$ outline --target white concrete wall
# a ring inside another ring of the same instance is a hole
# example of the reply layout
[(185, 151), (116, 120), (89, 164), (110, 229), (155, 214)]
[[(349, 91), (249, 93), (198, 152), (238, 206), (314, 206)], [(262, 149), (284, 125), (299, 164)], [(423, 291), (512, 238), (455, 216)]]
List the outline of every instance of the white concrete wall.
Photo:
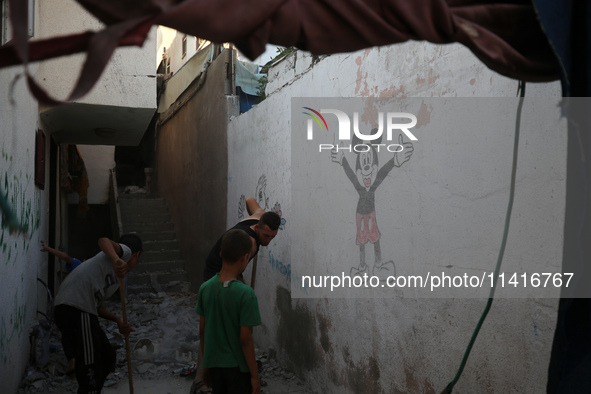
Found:
[[(29, 331), (41, 316), (36, 311), (47, 312), (47, 291), (36, 279), (48, 280), (47, 254), (40, 252), (40, 240), (48, 240), (49, 210), (49, 159), (50, 135), (46, 135), (46, 177), (45, 190), (41, 190), (34, 184), (35, 130), (40, 127), (38, 103), (30, 95), (20, 66), (0, 70), (0, 193), (5, 196), (16, 221), (24, 227), (22, 231), (12, 231), (5, 216), (0, 215), (0, 277), (2, 281), (0, 292), (0, 393), (13, 393), (17, 391), (17, 387), (29, 360)], [(155, 80), (147, 74), (156, 74), (152, 66), (156, 44), (153, 40), (146, 44), (155, 46), (151, 56), (138, 49), (124, 50), (132, 60), (123, 60), (121, 54), (115, 55), (109, 68), (120, 70), (128, 66), (125, 76), (119, 71), (106, 75), (84, 102), (155, 108)], [(89, 19), (79, 18), (84, 12), (75, 1), (43, 1), (36, 1), (35, 38), (87, 30)], [(38, 64), (29, 65), (30, 71), (51, 93), (59, 98), (65, 98), (76, 80), (81, 62), (81, 56), (73, 56)], [(66, 227), (60, 216), (66, 214), (64, 198), (58, 202), (56, 224), (57, 243), (62, 243)], [(101, 176), (96, 176), (96, 188), (90, 190), (92, 200), (98, 202), (103, 200), (108, 188)], [(109, 152), (99, 153), (98, 162), (108, 158), (108, 165), (113, 166), (113, 148), (109, 147)], [(86, 163), (92, 173), (98, 164), (89, 158)], [(101, 147), (92, 147), (97, 151)]]
[[(90, 93), (77, 101), (81, 103), (141, 108), (156, 108), (156, 83), (155, 79), (156, 69), (154, 63), (156, 56), (156, 28), (154, 27), (142, 47), (125, 47), (116, 49), (103, 74)], [(43, 38), (69, 34), (80, 33), (90, 30), (95, 31), (102, 29), (101, 23), (84, 9), (75, 0), (40, 0), (39, 5), (39, 11), (38, 15), (40, 26), (36, 33), (36, 38)], [(59, 99), (67, 99), (77, 79), (85, 59), (85, 54), (77, 54), (41, 62), (35, 76), (37, 80), (50, 94)]]
[(34, 185), (35, 132), (39, 125), (37, 120), (38, 106), (28, 92), (25, 81), (21, 78), (11, 91), (11, 84), (16, 76), (21, 70), (17, 68), (0, 69), (0, 194), (5, 196), (17, 222), (26, 228), (22, 231), (11, 231), (5, 216), (0, 216), (0, 392), (12, 394), (16, 391), (29, 357), (29, 330), (34, 325), (38, 310), (45, 312), (46, 302), (45, 289), (37, 282), (37, 278), (47, 278), (47, 258), (39, 251), (40, 240), (47, 238), (48, 208), (48, 192), (49, 178), (46, 174), (46, 188), (44, 192)]
[[(151, 109), (156, 109), (156, 68), (154, 64), (156, 57), (156, 27), (153, 27), (143, 47), (124, 47), (116, 49), (101, 77), (89, 94), (78, 100), (79, 103)], [(74, 0), (43, 1), (39, 2), (38, 16), (39, 26), (36, 31), (36, 38), (41, 38), (80, 33), (88, 30), (97, 31), (103, 28), (102, 24)], [(34, 75), (37, 81), (53, 96), (59, 99), (66, 99), (74, 86), (85, 61), (85, 54), (78, 54), (45, 61), (39, 64)], [(114, 147), (88, 147), (81, 152), (87, 168), (90, 182), (88, 204), (102, 204), (108, 201), (108, 169), (114, 167)], [(70, 196), (69, 201), (76, 201), (75, 196)]]
[(89, 181), (88, 196), (88, 204), (107, 204), (109, 197), (109, 170), (115, 168), (115, 162), (114, 158), (115, 150), (115, 146), (79, 145), (77, 146), (86, 166)]
[[(228, 227), (244, 216), (243, 197), (255, 196), (268, 211), (279, 204), (286, 224), (272, 243), (259, 252), (256, 288), (264, 325), (254, 331), (257, 344), (263, 349), (270, 347), (319, 393), (371, 393), (440, 392), (453, 379), (471, 335), (485, 305), (486, 299), (455, 298), (433, 299), (405, 295), (379, 299), (337, 298), (290, 299), (290, 288), (302, 274), (297, 261), (291, 261), (294, 250), (304, 250), (320, 267), (328, 264), (321, 252), (328, 249), (352, 262), (359, 259), (359, 248), (355, 243), (355, 208), (358, 198), (341, 167), (327, 159), (327, 166), (309, 174), (311, 187), (304, 192), (292, 190), (292, 133), (290, 99), (294, 97), (515, 97), (518, 83), (487, 70), (469, 51), (458, 45), (437, 46), (425, 43), (410, 43), (318, 59), (297, 52), (270, 70), (266, 101), (230, 122), (228, 133), (229, 164)], [(396, 256), (397, 268), (411, 275), (417, 264), (446, 265), (493, 270), (502, 235), (510, 175), (511, 149), (500, 151), (485, 146), (512, 145), (513, 130), (503, 130), (497, 135), (481, 135), (477, 129), (467, 135), (421, 135), (409, 162), (393, 170), (375, 194), (384, 256)], [(557, 299), (500, 299), (495, 300), (454, 392), (516, 392), (533, 393), (544, 391), (557, 307)], [(546, 267), (559, 267), (561, 258), (565, 176), (566, 132), (561, 123), (555, 130), (536, 130), (525, 126), (521, 140), (516, 200), (505, 260), (509, 262), (539, 260)], [(527, 97), (560, 97), (559, 83), (527, 85)], [(557, 111), (540, 112), (526, 105), (524, 115), (557, 121)], [(324, 244), (324, 233), (350, 230), (350, 236)], [(325, 201), (335, 198), (341, 211), (332, 212)], [(373, 261), (372, 246), (367, 244), (367, 261)], [(292, 202), (292, 193), (308, 196)], [(306, 234), (311, 245), (298, 243)], [(310, 210), (305, 222), (297, 215)], [(484, 179), (493, 179), (492, 192)], [(325, 179), (326, 185), (319, 185), (315, 178)], [(343, 268), (344, 272), (352, 268), (349, 262)], [(465, 238), (479, 241), (472, 245)]]

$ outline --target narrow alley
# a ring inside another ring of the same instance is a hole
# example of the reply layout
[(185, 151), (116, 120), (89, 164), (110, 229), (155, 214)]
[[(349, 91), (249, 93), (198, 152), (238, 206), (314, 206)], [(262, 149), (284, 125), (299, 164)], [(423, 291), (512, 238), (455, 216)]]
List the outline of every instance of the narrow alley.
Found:
[[(130, 336), (130, 343), (133, 371), (132, 377), (134, 394), (188, 394), (195, 376), (195, 366), (199, 344), (198, 328), (200, 319), (195, 312), (196, 294), (188, 292), (172, 292), (160, 291), (129, 294), (127, 305), (128, 320), (135, 330)], [(67, 362), (63, 352), (58, 329), (54, 328), (50, 333), (47, 341), (37, 340), (35, 357), (37, 365), (28, 365), (19, 388), (18, 394), (75, 393), (77, 389), (75, 374), (65, 374)], [(257, 355), (263, 383), (262, 394), (309, 393), (302, 382), (295, 377), (293, 373), (282, 367), (274, 356), (275, 351), (271, 349), (257, 349)], [(110, 374), (105, 384), (103, 394), (120, 394), (129, 393), (129, 385), (124, 337), (118, 332), (116, 324), (101, 319), (101, 324), (113, 346), (117, 349), (117, 370)], [(108, 301), (106, 307), (121, 316), (121, 307), (118, 294)], [(174, 287), (176, 283), (169, 283), (168, 289)]]
[[(63, 350), (56, 321), (67, 335), (66, 352), (93, 366), (77, 377), (83, 386), (103, 381), (105, 339), (90, 346), (87, 336), (102, 326), (117, 354), (116, 370), (108, 376), (102, 394), (130, 393), (130, 380), (136, 394), (188, 394), (195, 379), (199, 345), (199, 316), (195, 310), (198, 291), (242, 276), (248, 288), (250, 318), (232, 325), (246, 328), (231, 346), (208, 339), (206, 366), (235, 366), (239, 347), (240, 369), (255, 372), (256, 357), (264, 394), (540, 393), (591, 392), (591, 343), (585, 321), (591, 321), (591, 228), (591, 126), (591, 2), (403, 0), (317, 1), (224, 2), (191, 0), (116, 1), (76, 0), (0, 0), (0, 394), (74, 394), (79, 385)], [(243, 240), (240, 271), (217, 283), (208, 279), (222, 267), (221, 236), (236, 226), (248, 232), (256, 248)], [(128, 341), (119, 333), (129, 329), (119, 318), (124, 311), (115, 288), (125, 270), (126, 314), (133, 331)], [(92, 318), (92, 328), (81, 329), (80, 312)], [(72, 272), (73, 258), (90, 268)], [(130, 233), (135, 240), (131, 246), (120, 240)], [(102, 302), (118, 316), (102, 313)], [(227, 360), (222, 349), (235, 349)], [(273, 216), (272, 227), (260, 218)], [(69, 258), (48, 251), (45, 244)]]

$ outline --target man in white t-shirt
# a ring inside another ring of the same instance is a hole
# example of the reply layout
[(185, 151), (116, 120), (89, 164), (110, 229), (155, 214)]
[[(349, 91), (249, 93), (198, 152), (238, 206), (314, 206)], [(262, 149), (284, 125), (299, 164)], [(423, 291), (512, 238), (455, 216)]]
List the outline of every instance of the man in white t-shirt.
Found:
[(108, 375), (115, 367), (116, 355), (98, 321), (99, 316), (117, 323), (121, 334), (126, 335), (134, 331), (128, 323), (124, 324), (123, 319), (102, 306), (102, 302), (112, 296), (119, 288), (118, 278), (122, 278), (135, 267), (142, 251), (142, 240), (135, 234), (124, 234), (117, 243), (108, 238), (101, 238), (98, 242), (101, 251), (71, 272), (61, 285), (55, 298), (54, 318), (62, 336), (62, 346), (71, 366), (75, 366), (76, 377), (79, 384), (78, 393), (99, 393)]

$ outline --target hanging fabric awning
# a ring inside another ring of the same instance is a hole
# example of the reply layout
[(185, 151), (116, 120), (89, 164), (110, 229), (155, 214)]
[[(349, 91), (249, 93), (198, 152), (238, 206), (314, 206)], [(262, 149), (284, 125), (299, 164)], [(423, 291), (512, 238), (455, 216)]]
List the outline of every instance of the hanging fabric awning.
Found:
[[(480, 0), (197, 0), (176, 1), (172, 0), (76, 0), (106, 25), (102, 32), (89, 32), (28, 42), (26, 34), (27, 1), (10, 0), (13, 41), (0, 49), (0, 67), (21, 64), (79, 52), (87, 52), (87, 59), (77, 84), (69, 98), (73, 100), (86, 94), (98, 79), (117, 46), (142, 45), (151, 26), (155, 24), (167, 26), (191, 35), (217, 42), (232, 42), (248, 57), (255, 58), (263, 52), (267, 43), (285, 46), (294, 46), (317, 55), (349, 52), (369, 47), (385, 45), (412, 40), (423, 40), (440, 44), (458, 42), (469, 48), (486, 66), (507, 77), (529, 81), (548, 81), (558, 79), (558, 67), (553, 53), (536, 17), (535, 10), (529, 0), (494, 1)], [(27, 73), (29, 85), (36, 97), (45, 102), (56, 103), (35, 82)]]

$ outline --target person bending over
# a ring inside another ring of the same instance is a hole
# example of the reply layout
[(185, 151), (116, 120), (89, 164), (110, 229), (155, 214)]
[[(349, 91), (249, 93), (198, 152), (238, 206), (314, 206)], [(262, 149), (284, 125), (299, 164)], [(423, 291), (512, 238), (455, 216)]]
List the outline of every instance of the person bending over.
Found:
[[(242, 229), (250, 236), (254, 247), (253, 251), (249, 257), (249, 261), (257, 254), (260, 246), (268, 246), (272, 239), (277, 235), (281, 220), (280, 216), (274, 212), (267, 212), (261, 208), (254, 198), (248, 198), (246, 201), (247, 210), (250, 216), (236, 224), (232, 229)], [(222, 267), (222, 260), (220, 256), (221, 243), (223, 234), (214, 245), (211, 250), (207, 258), (203, 275), (204, 282), (212, 278)]]
[(117, 278), (122, 278), (135, 267), (142, 251), (142, 240), (135, 234), (125, 234), (116, 242), (108, 238), (100, 238), (98, 242), (101, 252), (86, 261), (70, 273), (62, 283), (55, 298), (54, 317), (62, 336), (62, 344), (68, 361), (75, 358), (75, 373), (79, 385), (78, 394), (87, 393), (99, 393), (109, 373), (114, 370), (116, 362), (116, 353), (99, 324), (98, 316), (117, 323), (120, 333), (127, 336), (133, 329), (119, 317), (102, 306), (102, 302), (112, 296), (120, 286)]

